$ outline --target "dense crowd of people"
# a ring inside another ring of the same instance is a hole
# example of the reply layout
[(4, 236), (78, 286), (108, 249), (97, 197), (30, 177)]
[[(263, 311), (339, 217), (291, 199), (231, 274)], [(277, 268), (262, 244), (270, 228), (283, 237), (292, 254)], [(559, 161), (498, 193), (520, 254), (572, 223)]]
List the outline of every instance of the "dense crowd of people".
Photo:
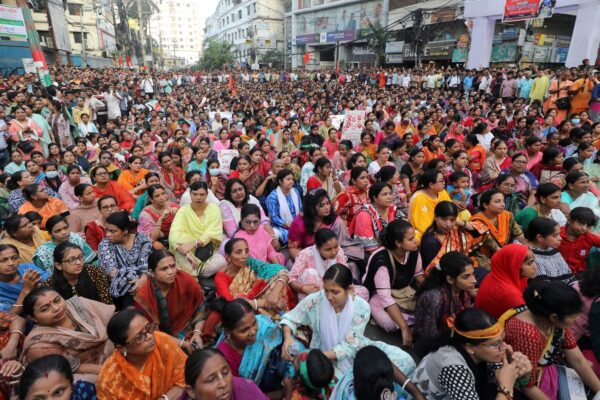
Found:
[[(341, 399), (537, 400), (600, 399), (600, 82), (585, 64), (581, 68), (538, 69), (492, 68), (473, 71), (450, 68), (319, 71), (231, 70), (208, 73), (188, 71), (152, 72), (129, 69), (53, 69), (51, 86), (43, 88), (30, 73), (0, 80), (0, 399), (148, 400)], [(346, 134), (344, 120), (358, 110), (364, 115), (359, 137)], [(396, 344), (373, 340), (364, 333), (368, 326), (397, 336)]]

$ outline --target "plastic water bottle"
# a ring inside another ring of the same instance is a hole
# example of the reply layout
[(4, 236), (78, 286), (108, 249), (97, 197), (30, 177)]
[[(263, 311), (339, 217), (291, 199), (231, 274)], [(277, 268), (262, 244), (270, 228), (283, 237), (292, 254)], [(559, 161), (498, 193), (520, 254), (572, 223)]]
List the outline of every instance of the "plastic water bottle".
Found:
[(289, 345), (288, 350), (289, 353), (292, 358), (296, 357), (300, 352), (300, 345), (298, 342), (294, 341), (293, 343)]

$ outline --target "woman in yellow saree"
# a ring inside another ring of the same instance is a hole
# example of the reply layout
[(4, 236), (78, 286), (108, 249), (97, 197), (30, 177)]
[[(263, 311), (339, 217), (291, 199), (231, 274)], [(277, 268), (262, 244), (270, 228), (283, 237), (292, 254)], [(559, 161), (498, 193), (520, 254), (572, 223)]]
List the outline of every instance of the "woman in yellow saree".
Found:
[(181, 207), (177, 212), (171, 226), (169, 237), (169, 245), (175, 256), (178, 267), (194, 276), (200, 275), (204, 277), (212, 276), (226, 265), (226, 259), (216, 252), (223, 237), (222, 217), (219, 206), (207, 202), (208, 189), (205, 182), (195, 182), (190, 187), (191, 204)]

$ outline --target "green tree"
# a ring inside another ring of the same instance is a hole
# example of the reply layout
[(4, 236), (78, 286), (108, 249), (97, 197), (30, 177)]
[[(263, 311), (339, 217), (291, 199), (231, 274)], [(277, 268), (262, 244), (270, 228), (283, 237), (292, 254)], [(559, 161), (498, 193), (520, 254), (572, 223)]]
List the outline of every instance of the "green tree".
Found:
[(386, 62), (386, 53), (385, 53), (389, 32), (380, 26), (375, 26), (369, 21), (369, 29), (370, 31), (367, 39), (369, 47), (373, 50), (374, 56), (375, 54), (376, 67), (380, 67), (385, 66)]
[(234, 59), (232, 52), (233, 44), (208, 38), (204, 47), (202, 55), (198, 64), (198, 67), (203, 70), (213, 70), (223, 68), (224, 64), (232, 63)]
[(263, 55), (261, 57), (260, 63), (269, 65), (270, 63), (272, 68), (283, 68), (284, 58), (283, 52), (279, 50), (274, 49), (270, 49)]

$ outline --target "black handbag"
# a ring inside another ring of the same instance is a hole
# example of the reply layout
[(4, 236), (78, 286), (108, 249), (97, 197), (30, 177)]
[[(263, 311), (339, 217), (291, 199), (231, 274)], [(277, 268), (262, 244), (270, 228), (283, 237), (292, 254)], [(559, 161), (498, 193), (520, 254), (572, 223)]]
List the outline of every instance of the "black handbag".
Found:
[(17, 144), (17, 148), (22, 152), (26, 154), (28, 154), (32, 152), (35, 148), (35, 146), (32, 142), (28, 140), (23, 140), (25, 141), (19, 141)]
[(202, 247), (198, 246), (194, 252), (194, 256), (202, 262), (204, 263), (209, 260), (212, 256), (214, 251), (214, 246), (212, 242), (209, 242), (209, 243)]
[(559, 110), (567, 110), (571, 108), (571, 104), (570, 97), (561, 97), (556, 100), (556, 105)]

